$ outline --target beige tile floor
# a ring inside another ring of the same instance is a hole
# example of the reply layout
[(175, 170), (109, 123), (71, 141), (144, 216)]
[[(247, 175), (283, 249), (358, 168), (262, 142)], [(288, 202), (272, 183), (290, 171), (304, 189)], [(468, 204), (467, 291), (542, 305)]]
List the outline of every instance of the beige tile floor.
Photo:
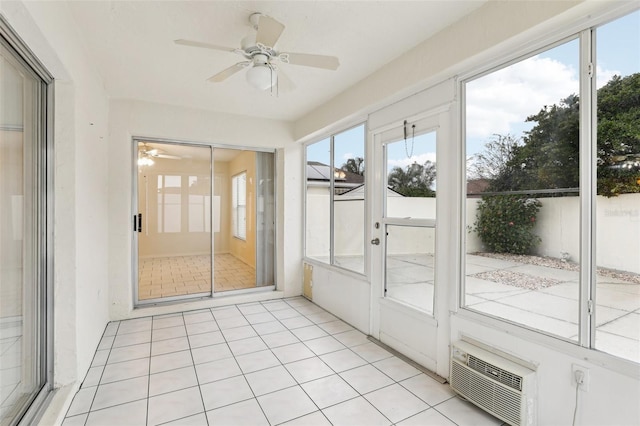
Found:
[[(210, 256), (206, 255), (198, 256), (183, 256), (152, 258), (141, 259), (139, 265), (139, 300), (145, 300), (193, 294), (210, 293), (211, 287)], [(246, 264), (231, 254), (216, 254), (214, 258), (215, 284), (215, 291), (224, 291), (242, 289), (255, 287), (255, 269)]]
[(306, 299), (298, 297), (283, 300), (237, 305), (108, 323), (89, 370), (66, 415), (63, 426), (124, 425), (225, 425), (229, 426), (278, 425), (341, 425), (364, 426), (382, 425), (499, 426), (502, 422), (455, 396), (449, 386), (440, 383), (368, 340), (367, 336)]

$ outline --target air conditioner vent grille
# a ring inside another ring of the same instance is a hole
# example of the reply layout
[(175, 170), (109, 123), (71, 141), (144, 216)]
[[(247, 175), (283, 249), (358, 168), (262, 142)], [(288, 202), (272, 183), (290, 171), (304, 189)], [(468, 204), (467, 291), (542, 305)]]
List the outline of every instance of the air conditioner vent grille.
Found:
[(451, 386), (472, 402), (486, 410), (501, 419), (512, 425), (522, 425), (521, 410), (521, 393), (515, 391), (500, 385), (480, 375), (461, 364), (456, 361), (452, 362), (451, 381)]
[(472, 355), (468, 355), (468, 367), (488, 377), (514, 389), (522, 392), (522, 377), (519, 376), (487, 362)]

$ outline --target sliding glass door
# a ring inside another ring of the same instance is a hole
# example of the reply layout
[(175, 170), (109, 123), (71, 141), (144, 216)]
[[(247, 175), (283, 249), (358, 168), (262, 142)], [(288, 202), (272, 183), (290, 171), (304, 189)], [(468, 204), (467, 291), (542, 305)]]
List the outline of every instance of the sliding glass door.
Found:
[(212, 251), (211, 234), (211, 147), (137, 141), (138, 182), (137, 213), (134, 219), (134, 228), (137, 236), (138, 260), (138, 280), (137, 293), (139, 302), (170, 298), (182, 298), (206, 296), (211, 294), (211, 257)]
[(0, 426), (15, 424), (22, 420), (28, 423), (50, 388), (49, 351), (48, 335), (50, 312), (48, 300), (48, 279), (52, 263), (47, 251), (51, 243), (47, 223), (47, 191), (46, 106), (47, 82), (28, 65), (13, 44), (9, 31), (0, 20)]
[(137, 168), (135, 212), (132, 218), (136, 251), (136, 304), (145, 304), (165, 301), (209, 297), (217, 293), (225, 293), (274, 286), (275, 193), (274, 188), (274, 153), (242, 149), (232, 149), (164, 141), (139, 139), (133, 142)]

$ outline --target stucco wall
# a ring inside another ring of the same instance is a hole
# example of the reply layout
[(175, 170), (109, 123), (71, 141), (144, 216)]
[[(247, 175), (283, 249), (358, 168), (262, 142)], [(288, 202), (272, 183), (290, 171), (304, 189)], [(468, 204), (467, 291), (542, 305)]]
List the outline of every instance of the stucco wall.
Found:
[[(640, 194), (627, 194), (611, 198), (598, 196), (596, 200), (596, 266), (640, 274)], [(539, 212), (533, 232), (542, 239), (535, 250), (536, 255), (558, 258), (568, 256), (570, 261), (579, 262), (580, 232), (580, 197), (561, 197), (540, 199), (542, 206)], [(483, 251), (482, 243), (475, 232), (468, 232), (466, 240), (466, 252)], [(467, 225), (472, 226), (475, 221), (478, 199), (467, 199)]]

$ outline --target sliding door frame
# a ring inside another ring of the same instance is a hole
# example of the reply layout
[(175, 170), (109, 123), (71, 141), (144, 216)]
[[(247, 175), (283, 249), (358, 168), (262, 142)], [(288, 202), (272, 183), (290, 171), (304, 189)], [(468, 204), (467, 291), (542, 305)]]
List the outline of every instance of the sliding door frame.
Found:
[[(219, 144), (164, 138), (137, 136), (132, 136), (131, 141), (131, 170), (132, 182), (130, 223), (132, 223), (134, 215), (138, 214), (138, 172), (139, 168), (137, 163), (139, 142), (157, 143), (207, 148), (211, 148), (211, 157), (210, 178), (211, 186), (210, 211), (213, 213), (213, 199), (215, 176), (214, 161), (215, 163), (215, 149), (221, 149), (270, 153), (274, 154), (274, 231), (274, 251), (275, 255), (273, 261), (274, 285), (237, 290), (215, 292), (214, 269), (213, 222), (213, 215), (210, 215), (211, 243), (211, 292), (207, 295), (198, 294), (175, 296), (145, 301), (139, 301), (139, 291), (138, 274), (139, 270), (138, 253), (138, 241), (132, 228), (130, 228), (132, 233), (131, 274), (133, 290), (132, 297), (134, 308), (170, 303), (208, 299), (212, 299), (223, 296), (276, 290), (278, 286), (277, 280), (278, 226), (277, 218), (279, 209), (278, 198), (278, 175), (277, 171), (278, 153), (276, 149), (224, 144)], [(256, 258), (260, 254), (256, 250)]]
[(36, 237), (34, 275), (36, 280), (37, 310), (35, 319), (39, 328), (39, 352), (36, 357), (42, 380), (42, 384), (39, 390), (34, 393), (26, 409), (12, 420), (10, 424), (25, 424), (38, 423), (53, 395), (54, 371), (54, 298), (53, 294), (54, 272), (54, 167), (55, 162), (54, 147), (54, 78), (8, 23), (0, 14), (0, 42), (13, 52), (15, 58), (38, 80), (35, 106), (36, 116), (34, 156), (35, 161), (33, 177), (36, 185), (35, 212)]

